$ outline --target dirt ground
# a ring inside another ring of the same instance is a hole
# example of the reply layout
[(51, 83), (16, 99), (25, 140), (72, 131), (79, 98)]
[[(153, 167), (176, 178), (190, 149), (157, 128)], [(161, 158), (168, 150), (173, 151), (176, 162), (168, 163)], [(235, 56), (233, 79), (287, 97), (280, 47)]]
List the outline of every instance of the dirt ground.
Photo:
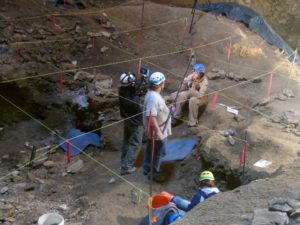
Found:
[[(73, 39), (63, 42), (32, 44), (20, 44), (20, 55), (17, 62), (15, 45), (6, 44), (18, 41), (49, 40), (56, 38), (52, 33), (52, 19), (48, 17), (36, 20), (0, 23), (4, 31), (0, 36), (2, 42), (9, 46), (7, 53), (1, 53), (0, 122), (1, 157), (0, 164), (0, 190), (9, 189), (0, 194), (0, 202), (12, 207), (11, 212), (0, 218), (4, 224), (35, 224), (39, 216), (50, 211), (58, 211), (66, 220), (66, 224), (109, 225), (134, 225), (147, 213), (146, 206), (147, 193), (149, 193), (149, 181), (142, 173), (142, 149), (136, 163), (138, 170), (135, 174), (124, 176), (125, 180), (118, 176), (120, 163), (120, 151), (122, 140), (122, 124), (119, 117), (117, 101), (117, 90), (119, 74), (125, 71), (137, 71), (139, 57), (146, 57), (142, 63), (153, 71), (160, 70), (166, 74), (168, 83), (164, 95), (176, 90), (188, 63), (189, 48), (193, 47), (197, 57), (197, 61), (205, 64), (209, 73), (213, 75), (217, 67), (225, 72), (232, 72), (234, 76), (219, 77), (209, 81), (210, 102), (200, 119), (198, 128), (189, 128), (185, 122), (174, 128), (171, 139), (195, 137), (199, 143), (192, 155), (182, 162), (163, 165), (163, 170), (168, 179), (162, 184), (154, 183), (154, 194), (164, 190), (190, 198), (197, 189), (195, 181), (201, 169), (212, 169), (217, 175), (218, 185), (223, 192), (237, 187), (244, 182), (250, 182), (258, 178), (274, 176), (279, 173), (283, 166), (293, 163), (299, 155), (300, 146), (299, 137), (300, 127), (281, 119), (282, 115), (288, 110), (295, 113), (294, 120), (300, 117), (299, 90), (299, 71), (290, 74), (290, 63), (272, 46), (267, 45), (261, 38), (247, 29), (244, 25), (235, 23), (225, 18), (201, 14), (197, 14), (191, 36), (187, 33), (190, 17), (190, 9), (145, 2), (144, 29), (142, 35), (133, 29), (140, 26), (141, 3), (134, 1), (104, 12), (115, 27), (105, 28), (98, 24), (98, 19), (107, 17), (101, 13), (56, 18), (57, 37)], [(72, 163), (83, 160), (83, 168), (73, 174), (67, 173), (66, 156), (58, 147), (48, 159), (54, 163), (50, 166), (41, 165), (35, 168), (21, 167), (30, 160), (31, 151), (24, 145), (27, 142), (39, 148), (46, 145), (55, 146), (60, 140), (55, 134), (64, 136), (75, 126), (77, 109), (71, 103), (76, 91), (83, 87), (89, 90), (89, 103), (98, 111), (104, 112), (106, 120), (101, 131), (106, 144), (101, 148), (90, 147), (78, 157), (72, 159)], [(62, 10), (52, 6), (49, 2), (45, 5), (37, 1), (29, 5), (22, 1), (11, 3), (7, 1), (1, 10), (1, 15), (4, 19), (24, 16), (28, 17), (51, 12), (67, 13), (93, 11), (119, 4), (121, 1), (105, 1), (103, 5), (88, 1), (88, 8), (84, 10), (74, 9)], [(87, 79), (74, 81), (75, 71), (70, 71), (64, 74), (64, 93), (62, 98), (59, 93), (60, 75), (55, 74), (12, 82), (7, 81), (27, 76), (32, 76), (74, 68), (71, 62), (77, 60), (77, 68), (89, 67), (87, 73), (113, 79), (113, 87), (108, 93), (99, 95), (94, 94), (93, 83)], [(239, 158), (246, 129), (249, 133), (246, 172), (247, 180), (240, 176)], [(213, 91), (219, 90), (218, 103), (236, 107), (239, 111), (239, 118), (235, 118), (220, 105), (212, 112)], [(235, 143), (232, 147), (218, 132), (233, 127), (237, 132)], [(96, 38), (94, 48), (89, 45), (94, 41), (85, 34), (100, 31), (117, 32), (111, 38), (101, 37)], [(262, 169), (252, 166), (255, 162), (262, 158), (273, 162), (269, 167)], [(266, 100), (270, 70), (273, 74), (272, 98)], [(278, 95), (286, 88), (292, 90), (294, 97), (282, 97), (278, 100)], [(230, 39), (233, 47), (230, 67), (227, 63), (227, 52)], [(22, 6), (21, 12), (12, 9)], [(108, 66), (92, 67), (99, 64)], [(102, 47), (109, 49), (101, 52)], [(276, 117), (276, 123), (271, 122)], [(260, 77), (251, 82), (256, 76)]]

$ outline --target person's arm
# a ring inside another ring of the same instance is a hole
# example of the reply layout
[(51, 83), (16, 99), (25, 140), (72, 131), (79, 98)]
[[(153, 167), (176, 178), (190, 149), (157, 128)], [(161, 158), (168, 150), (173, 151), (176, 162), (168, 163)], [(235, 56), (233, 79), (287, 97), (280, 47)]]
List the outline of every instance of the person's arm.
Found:
[(164, 136), (161, 130), (157, 121), (156, 117), (153, 116), (152, 118), (151, 125), (155, 132), (156, 136), (157, 139), (162, 140), (164, 139)]
[(192, 87), (190, 88), (191, 94), (193, 97), (197, 97), (199, 98), (203, 97), (206, 92), (207, 92), (208, 86), (208, 82), (206, 78), (205, 77), (201, 83), (193, 83)]
[(191, 200), (191, 202), (188, 207), (187, 211), (191, 210), (192, 209), (197, 205), (202, 202), (203, 202), (203, 199), (204, 201), (202, 194), (201, 196), (201, 191), (197, 193), (196, 193)]
[(207, 78), (204, 78), (204, 79), (200, 85), (200, 89), (198, 95), (198, 97), (202, 97), (207, 91), (208, 87), (208, 82)]

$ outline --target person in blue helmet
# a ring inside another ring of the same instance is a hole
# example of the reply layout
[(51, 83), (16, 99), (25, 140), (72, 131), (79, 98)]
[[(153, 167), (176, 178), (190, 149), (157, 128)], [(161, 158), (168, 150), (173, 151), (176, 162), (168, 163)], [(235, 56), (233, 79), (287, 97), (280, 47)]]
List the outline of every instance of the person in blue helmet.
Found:
[[(193, 67), (193, 72), (184, 79), (181, 91), (178, 96), (177, 103), (176, 101), (175, 108), (176, 108), (173, 116), (172, 125), (176, 125), (182, 116), (183, 107), (188, 103), (189, 108), (188, 123), (190, 127), (197, 126), (198, 122), (198, 117), (199, 109), (204, 109), (208, 103), (207, 88), (208, 90), (208, 80), (205, 75), (205, 66), (202, 64), (195, 64)], [(166, 98), (168, 100), (174, 101), (176, 93), (172, 93), (171, 96)]]

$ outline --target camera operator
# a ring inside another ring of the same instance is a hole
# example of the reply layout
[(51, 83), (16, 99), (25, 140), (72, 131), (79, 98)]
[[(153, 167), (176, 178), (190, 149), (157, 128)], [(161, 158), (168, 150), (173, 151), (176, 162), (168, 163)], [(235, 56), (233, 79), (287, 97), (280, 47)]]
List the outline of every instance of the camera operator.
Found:
[(142, 110), (142, 106), (140, 100), (140, 94), (137, 89), (137, 80), (135, 75), (129, 72), (127, 73), (123, 73), (120, 77), (119, 99), (119, 104), (121, 117), (127, 120), (124, 120), (124, 133), (122, 150), (121, 161), (121, 165), (120, 174), (123, 175), (134, 173), (136, 171), (136, 167), (134, 167), (134, 163), (137, 155), (137, 151), (140, 147), (142, 141), (143, 133)]

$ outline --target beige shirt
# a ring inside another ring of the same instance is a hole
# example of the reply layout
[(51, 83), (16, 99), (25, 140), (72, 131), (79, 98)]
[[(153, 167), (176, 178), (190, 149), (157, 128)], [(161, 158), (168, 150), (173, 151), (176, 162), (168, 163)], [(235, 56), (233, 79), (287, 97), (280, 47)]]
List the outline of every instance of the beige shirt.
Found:
[(194, 78), (194, 74), (193, 73), (189, 75), (184, 79), (183, 85), (185, 90), (189, 90), (188, 89), (191, 91), (191, 95), (194, 97), (202, 97), (207, 93), (208, 85), (208, 81), (206, 77), (205, 76), (202, 78)]
[[(170, 111), (165, 102), (165, 101), (160, 94), (154, 91), (149, 90), (146, 95), (144, 100), (143, 115), (143, 123), (146, 130), (147, 130), (148, 124), (148, 117), (150, 116), (150, 112), (153, 117), (156, 117), (158, 125), (159, 125), (162, 132), (164, 127)], [(171, 129), (171, 119), (170, 117), (167, 123), (165, 131), (163, 132), (164, 138), (165, 138), (172, 134)]]

